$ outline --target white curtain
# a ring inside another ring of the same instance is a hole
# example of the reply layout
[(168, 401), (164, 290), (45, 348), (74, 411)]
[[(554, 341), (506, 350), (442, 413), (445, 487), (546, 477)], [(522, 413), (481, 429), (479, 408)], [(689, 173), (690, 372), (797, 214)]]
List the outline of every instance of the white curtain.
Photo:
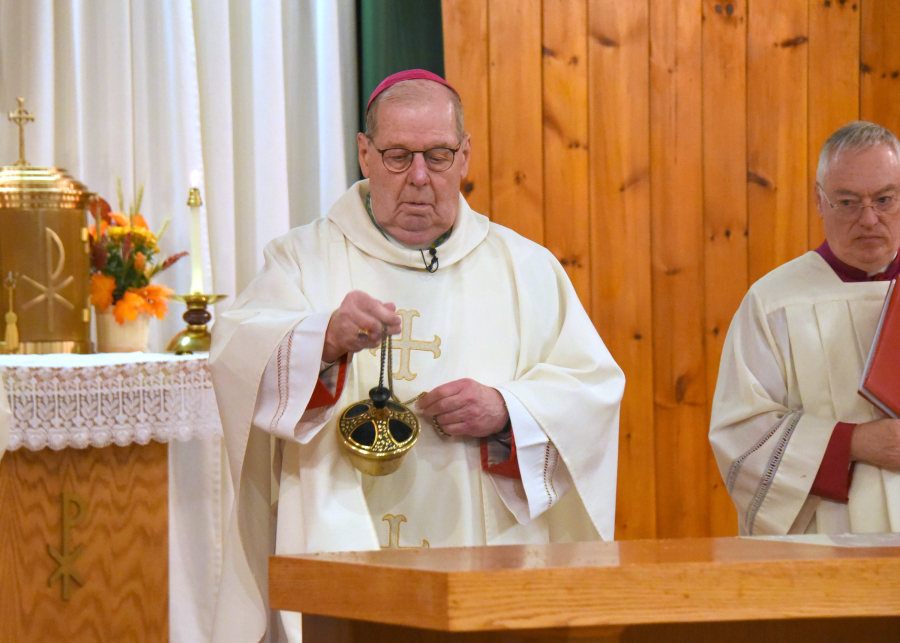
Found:
[[(172, 220), (161, 243), (163, 255), (190, 249), (190, 216), (186, 204), (192, 171), (201, 171), (203, 290), (229, 297), (215, 308), (223, 311), (262, 266), (262, 247), (274, 237), (322, 215), (358, 175), (354, 140), (357, 126), (355, 3), (349, 0), (0, 0), (0, 112), (16, 110), (16, 96), (26, 97), (25, 108), (37, 117), (26, 129), (26, 159), (33, 165), (62, 167), (117, 208), (116, 177), (121, 178), (127, 207), (142, 184), (145, 189), (141, 211), (154, 231), (168, 218)], [(221, 524), (231, 497), (222, 480), (223, 456), (218, 442), (175, 444), (170, 451), (170, 510), (171, 641), (207, 640), (221, 543)], [(184, 325), (182, 305), (171, 301), (166, 319), (151, 323), (151, 349), (161, 351)], [(18, 129), (11, 123), (0, 122), (0, 165), (12, 165), (18, 157)], [(156, 279), (180, 293), (189, 291), (191, 262), (186, 258)]]

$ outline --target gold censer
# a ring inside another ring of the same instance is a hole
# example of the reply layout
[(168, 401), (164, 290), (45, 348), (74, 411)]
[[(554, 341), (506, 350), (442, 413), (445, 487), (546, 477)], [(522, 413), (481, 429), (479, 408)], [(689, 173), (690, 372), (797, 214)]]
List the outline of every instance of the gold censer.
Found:
[[(338, 438), (354, 467), (366, 475), (381, 476), (393, 473), (401, 466), (403, 457), (417, 441), (420, 430), (418, 419), (407, 406), (411, 402), (401, 403), (392, 392), (391, 339), (387, 337), (382, 340), (381, 353), (381, 369), (379, 385), (370, 390), (368, 399), (359, 401), (345, 409), (338, 424)], [(387, 373), (388, 386), (384, 387), (385, 369)]]

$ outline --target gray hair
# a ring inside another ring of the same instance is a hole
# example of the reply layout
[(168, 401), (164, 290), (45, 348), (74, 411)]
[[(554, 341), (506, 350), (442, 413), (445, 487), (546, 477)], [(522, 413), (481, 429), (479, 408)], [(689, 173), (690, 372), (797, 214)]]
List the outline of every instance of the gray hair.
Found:
[(460, 98), (455, 91), (439, 83), (425, 79), (410, 79), (396, 84), (381, 92), (373, 101), (366, 115), (366, 134), (370, 139), (374, 139), (377, 133), (377, 116), (381, 102), (416, 102), (422, 99), (422, 94), (431, 91), (445, 91), (451, 99), (455, 115), (457, 137), (460, 142), (464, 139), (465, 133), (463, 110)]
[(842, 127), (833, 133), (825, 142), (819, 156), (816, 177), (817, 182), (821, 185), (832, 161), (845, 151), (866, 149), (881, 144), (889, 146), (894, 153), (896, 158), (900, 161), (900, 141), (895, 134), (883, 126), (865, 121), (854, 121)]

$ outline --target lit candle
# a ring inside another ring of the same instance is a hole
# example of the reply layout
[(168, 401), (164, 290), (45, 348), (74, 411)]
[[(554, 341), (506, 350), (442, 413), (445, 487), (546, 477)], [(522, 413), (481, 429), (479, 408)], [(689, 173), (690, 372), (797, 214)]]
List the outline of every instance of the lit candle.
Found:
[(197, 170), (193, 170), (190, 175), (191, 187), (187, 204), (191, 211), (191, 263), (192, 269), (190, 294), (203, 294), (202, 260), (201, 253), (201, 234), (200, 207), (202, 203), (199, 187), (201, 180), (201, 173)]

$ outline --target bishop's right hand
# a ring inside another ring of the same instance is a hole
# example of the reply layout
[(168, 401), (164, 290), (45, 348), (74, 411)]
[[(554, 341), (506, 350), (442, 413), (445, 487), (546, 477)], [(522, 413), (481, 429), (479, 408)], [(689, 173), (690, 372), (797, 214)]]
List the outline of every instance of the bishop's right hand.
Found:
[(326, 332), (322, 357), (322, 361), (330, 363), (335, 361), (345, 354), (351, 354), (380, 346), (384, 336), (400, 334), (402, 322), (394, 304), (381, 302), (361, 291), (352, 291), (346, 295), (339, 308), (332, 313)]

